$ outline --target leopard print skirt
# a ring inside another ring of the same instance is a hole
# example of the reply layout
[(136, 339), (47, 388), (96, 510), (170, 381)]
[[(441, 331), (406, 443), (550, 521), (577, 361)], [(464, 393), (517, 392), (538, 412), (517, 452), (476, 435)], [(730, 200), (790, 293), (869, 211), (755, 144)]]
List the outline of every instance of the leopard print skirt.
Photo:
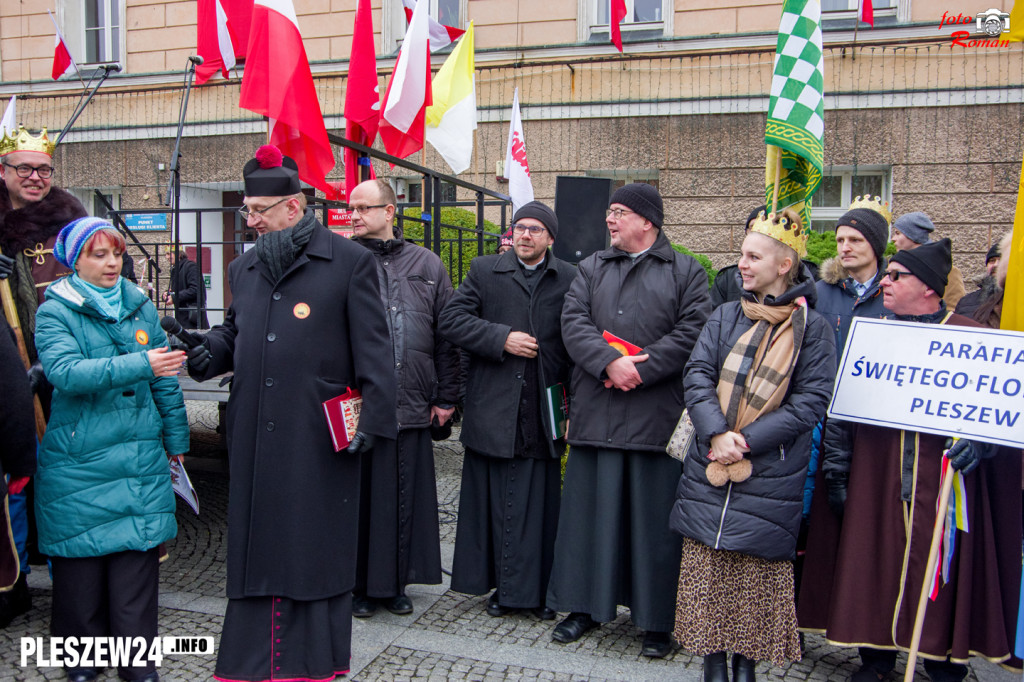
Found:
[(736, 652), (751, 659), (768, 661), (777, 666), (783, 666), (787, 660), (800, 661), (801, 653), (798, 636), (794, 592), (793, 563), (788, 561), (770, 561), (739, 553), (712, 549), (692, 539), (683, 538), (680, 580), (678, 590), (674, 636), (684, 649), (694, 654), (705, 655), (720, 651)]

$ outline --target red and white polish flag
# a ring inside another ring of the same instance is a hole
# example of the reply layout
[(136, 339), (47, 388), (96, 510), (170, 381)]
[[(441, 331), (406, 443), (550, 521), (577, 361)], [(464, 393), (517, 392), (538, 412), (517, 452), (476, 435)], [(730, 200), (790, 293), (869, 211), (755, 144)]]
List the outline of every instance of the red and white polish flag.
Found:
[[(441, 24), (428, 15), (429, 35), (431, 51), (435, 52), (446, 47), (454, 42), (465, 33), (465, 30)], [(417, 0), (402, 0), (407, 21), (407, 23), (411, 23), (413, 12), (417, 4)]]
[(197, 9), (197, 54), (204, 58), (204, 63), (196, 67), (196, 84), (201, 85), (219, 71), (225, 78), (229, 78), (229, 71), (235, 67), (236, 61), (238, 38), (233, 28), (234, 23), (227, 13), (221, 0), (198, 0)]
[(301, 180), (326, 192), (330, 190), (325, 177), (335, 164), (333, 151), (329, 142), (307, 57), (304, 49), (292, 0), (255, 0), (239, 101), (239, 106), (269, 118), (269, 141), (297, 163)]
[(626, 0), (608, 0), (609, 4), (608, 10), (609, 14), (609, 23), (610, 39), (620, 53), (623, 52), (623, 47), (620, 24), (627, 15)]
[(48, 9), (48, 14), (53, 22), (55, 30), (55, 41), (54, 54), (51, 74), (52, 80), (57, 80), (66, 75), (73, 75), (77, 73), (77, 66), (74, 61), (69, 52), (58, 25), (52, 13)]
[[(355, 15), (348, 76), (346, 85), (344, 115), (346, 126), (345, 135), (347, 139), (365, 146), (372, 146), (377, 136), (381, 106), (373, 35), (372, 10), (370, 0), (358, 0)], [(359, 181), (359, 153), (346, 147), (344, 151), (345, 181), (345, 200)], [(373, 166), (369, 165), (370, 179), (374, 178)]]
[(428, 3), (417, 4), (407, 30), (397, 62), (386, 92), (380, 119), (379, 134), (387, 152), (395, 157), (404, 158), (423, 147), (425, 136), (425, 110), (432, 102), (430, 62), (430, 43), (428, 33)]
[(874, 17), (872, 0), (861, 0), (860, 20), (874, 27)]

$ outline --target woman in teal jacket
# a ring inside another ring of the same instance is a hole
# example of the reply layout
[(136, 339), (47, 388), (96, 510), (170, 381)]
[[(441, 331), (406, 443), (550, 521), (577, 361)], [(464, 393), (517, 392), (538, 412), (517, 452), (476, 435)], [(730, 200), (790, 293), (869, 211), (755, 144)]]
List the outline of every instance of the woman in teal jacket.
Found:
[[(176, 536), (175, 504), (167, 458), (189, 450), (189, 428), (182, 395), (176, 379), (184, 354), (168, 351), (155, 307), (138, 287), (120, 277), (125, 240), (108, 221), (87, 217), (72, 222), (61, 231), (54, 248), (55, 258), (76, 272), (51, 284), (37, 313), (35, 341), (45, 373), (55, 389), (50, 420), (40, 448), (35, 490), (40, 550), (52, 557), (53, 589), (52, 635), (57, 636), (132, 637), (134, 658), (143, 639), (148, 643), (157, 635), (158, 545)], [(158, 680), (154, 662), (146, 659), (143, 666), (118, 668), (125, 680)], [(98, 671), (87, 662), (67, 671), (71, 682), (95, 680)]]

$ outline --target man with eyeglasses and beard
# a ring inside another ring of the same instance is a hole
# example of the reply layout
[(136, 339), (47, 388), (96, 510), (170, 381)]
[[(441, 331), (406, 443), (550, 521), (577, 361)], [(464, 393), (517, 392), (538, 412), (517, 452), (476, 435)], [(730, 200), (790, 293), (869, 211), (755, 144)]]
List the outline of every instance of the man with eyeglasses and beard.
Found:
[[(87, 214), (84, 207), (74, 196), (52, 184), (54, 169), (52, 158), (55, 145), (50, 142), (45, 127), (39, 135), (33, 135), (20, 126), (13, 137), (4, 134), (0, 142), (0, 234), (0, 278), (9, 280), (26, 349), (31, 363), (38, 364), (34, 340), (36, 310), (43, 301), (45, 289), (50, 283), (72, 272), (53, 257), (53, 247), (60, 230), (68, 223)], [(31, 602), (25, 576), (28, 571), (29, 553), (34, 554), (35, 538), (33, 515), (29, 511), (32, 487), (30, 482), (26, 492), (9, 496), (11, 525), (18, 546), (22, 573), (12, 590), (0, 593), (0, 627), (6, 626), (13, 618), (29, 610)], [(45, 381), (33, 380), (33, 386), (39, 394), (45, 414), (49, 413), (50, 390)], [(37, 378), (42, 376), (41, 368), (35, 371)]]
[[(854, 682), (875, 682), (889, 677), (900, 653), (910, 648), (918, 600), (926, 567), (940, 487), (942, 453), (947, 449), (951, 468), (963, 473), (969, 533), (959, 533), (949, 563), (949, 582), (941, 586), (927, 610), (919, 652), (930, 680), (937, 682), (958, 682), (968, 675), (967, 661), (973, 654), (1019, 669), (1013, 650), (1021, 572), (1021, 459), (1019, 450), (961, 438), (953, 444), (945, 436), (844, 421), (830, 423), (823, 442), (823, 464), (849, 472), (839, 496), (830, 496), (830, 505), (843, 521), (836, 549), (812, 536), (807, 552), (822, 568), (804, 573), (798, 616), (801, 628), (824, 633), (829, 642), (858, 647), (862, 666), (851, 678)], [(952, 262), (949, 238), (893, 254), (879, 280), (885, 308), (902, 322), (980, 328), (980, 323), (948, 311), (943, 299)]]
[(552, 562), (560, 502), (560, 457), (565, 449), (564, 436), (556, 439), (547, 412), (547, 388), (560, 385), (567, 390), (571, 364), (562, 341), (560, 317), (563, 300), (576, 273), (574, 268), (549, 252), (558, 232), (558, 220), (550, 207), (534, 200), (521, 206), (513, 215), (513, 249), (503, 254), (478, 257), (439, 320), (439, 333), (469, 353), (466, 404), (461, 435), (465, 453), (451, 587), (458, 592), (479, 595), (492, 591), (485, 608), (489, 616), (500, 617), (527, 608), (539, 619), (551, 620), (555, 615), (545, 602)]
[[(271, 145), (264, 145), (244, 167), (245, 193), (243, 215), (259, 236), (254, 246), (230, 264), (227, 274), (233, 297), (223, 325), (216, 325), (188, 355), (189, 374), (201, 381), (234, 370), (226, 417), (230, 471), (226, 592), (228, 600), (214, 677), (224, 680), (332, 679), (349, 671), (361, 454), (378, 438), (395, 438), (395, 374), (390, 355), (380, 351), (390, 345), (371, 252), (325, 229), (306, 206), (295, 162)], [(346, 449), (336, 452), (322, 404), (351, 390), (360, 390), (363, 399), (357, 430)]]

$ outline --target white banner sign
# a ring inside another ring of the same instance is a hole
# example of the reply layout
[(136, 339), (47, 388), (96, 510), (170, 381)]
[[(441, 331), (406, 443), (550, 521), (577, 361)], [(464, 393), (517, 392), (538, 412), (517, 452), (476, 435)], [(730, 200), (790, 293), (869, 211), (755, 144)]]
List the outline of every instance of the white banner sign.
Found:
[(893, 428), (961, 437), (1015, 447), (1024, 447), (1024, 334), (1016, 332), (880, 319), (854, 318), (841, 361), (833, 397), (828, 413), (830, 417)]

